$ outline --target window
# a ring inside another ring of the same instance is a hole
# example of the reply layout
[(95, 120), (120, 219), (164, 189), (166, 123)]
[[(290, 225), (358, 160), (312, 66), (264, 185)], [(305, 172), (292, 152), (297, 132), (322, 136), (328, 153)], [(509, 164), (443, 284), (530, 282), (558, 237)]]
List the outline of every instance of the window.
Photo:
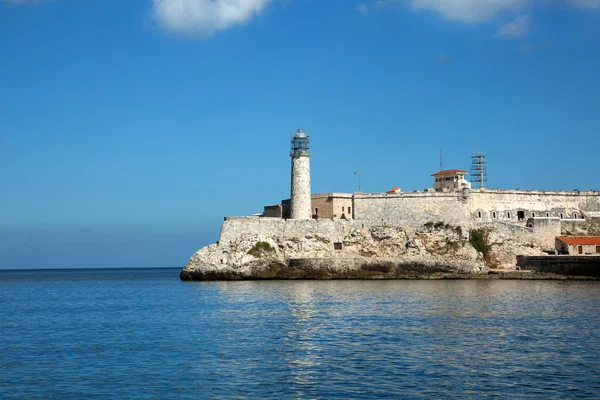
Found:
[(560, 213), (560, 219), (563, 219), (563, 213)]
[(334, 243), (334, 250), (342, 250), (342, 243), (341, 243), (337, 242), (339, 243)]
[(596, 253), (600, 254), (600, 246), (596, 246)]
[(348, 214), (351, 214), (351, 207), (348, 207)]
[(582, 246), (578, 246), (578, 254), (581, 254), (579, 255), (583, 254), (583, 248)]
[(478, 212), (478, 218), (482, 219), (480, 218), (482, 218), (482, 213), (480, 212)]
[(344, 213), (345, 209), (344, 205), (343, 207), (342, 205), (342, 213)]
[(496, 219), (496, 215), (497, 217), (495, 210), (492, 214), (493, 219)]
[(506, 216), (507, 214), (507, 219), (511, 219), (511, 214), (512, 213), (508, 212), (507, 212)]
[(550, 217), (550, 213), (546, 212), (546, 217)]
[(576, 213), (574, 213), (574, 219), (578, 219), (578, 214)]
[(523, 211), (518, 211), (517, 214), (518, 220), (520, 221), (524, 220), (525, 216), (525, 212)]
[(532, 219), (533, 217), (534, 219), (536, 215), (533, 211), (531, 214)]

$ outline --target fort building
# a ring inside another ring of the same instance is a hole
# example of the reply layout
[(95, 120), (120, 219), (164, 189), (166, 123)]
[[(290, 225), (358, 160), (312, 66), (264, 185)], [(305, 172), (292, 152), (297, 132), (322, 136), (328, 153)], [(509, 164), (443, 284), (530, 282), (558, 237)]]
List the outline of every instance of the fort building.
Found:
[(351, 220), (363, 227), (385, 226), (402, 227), (413, 232), (429, 223), (459, 226), (466, 230), (487, 225), (509, 232), (546, 232), (539, 237), (546, 247), (554, 248), (554, 239), (561, 234), (561, 230), (586, 233), (590, 226), (594, 232), (600, 230), (600, 191), (555, 191), (490, 189), (486, 188), (472, 189), (471, 184), (466, 178), (469, 172), (459, 169), (443, 170), (430, 175), (434, 177), (433, 187), (418, 191), (404, 192), (398, 187), (383, 193), (330, 193), (310, 194), (309, 137), (299, 129), (293, 136), (291, 150), (292, 163), (291, 170), (291, 198), (275, 205), (265, 207), (260, 217), (299, 220)]
[(594, 254), (600, 254), (600, 236), (560, 236), (556, 238), (556, 249), (561, 254), (575, 255)]
[(452, 190), (471, 189), (471, 184), (464, 178), (469, 172), (457, 169), (452, 170), (443, 170), (430, 175), (435, 179), (433, 187), (436, 191)]

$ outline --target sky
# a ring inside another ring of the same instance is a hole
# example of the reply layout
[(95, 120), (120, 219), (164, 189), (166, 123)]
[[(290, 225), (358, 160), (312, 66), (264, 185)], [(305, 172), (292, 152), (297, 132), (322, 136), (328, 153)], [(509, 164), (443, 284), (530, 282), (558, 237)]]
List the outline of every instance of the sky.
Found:
[(399, 185), (405, 191), (430, 188), (443, 150), (443, 169), (470, 169), (472, 152), (486, 152), (488, 164), (488, 187), (505, 189), (600, 190), (600, 0), (249, 0), (0, 0), (0, 268), (182, 267), (198, 248), (217, 241), (223, 216), (258, 214), (264, 207), (290, 197), (289, 140), (295, 129), (302, 128), (311, 136), (312, 193), (356, 191), (359, 169), (362, 192), (383, 192)]

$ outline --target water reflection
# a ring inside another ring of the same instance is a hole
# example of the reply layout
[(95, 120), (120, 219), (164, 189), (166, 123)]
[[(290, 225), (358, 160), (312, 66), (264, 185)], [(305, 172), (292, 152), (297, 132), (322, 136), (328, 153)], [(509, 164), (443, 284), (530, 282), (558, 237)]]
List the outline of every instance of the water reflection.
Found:
[[(270, 363), (277, 366), (278, 381), (294, 394), (339, 394), (360, 386), (362, 392), (371, 396), (392, 390), (409, 395), (419, 392), (435, 396), (470, 395), (477, 393), (499, 394), (512, 389), (519, 393), (547, 394), (560, 389), (566, 380), (587, 376), (587, 383), (600, 376), (600, 369), (594, 361), (598, 354), (591, 355), (585, 351), (592, 342), (597, 350), (600, 341), (596, 329), (599, 321), (598, 286), (595, 282), (528, 282), (508, 281), (323, 281), (218, 283), (219, 297), (233, 304), (254, 305), (244, 309), (238, 316), (262, 323), (251, 334), (258, 339), (279, 344), (274, 348), (262, 347)], [(593, 393), (599, 388), (576, 385), (575, 392)]]
[(3, 398), (85, 398), (94, 397), (167, 398), (477, 398), (485, 396), (508, 398), (600, 398), (600, 284), (593, 282), (471, 281), (339, 281), (181, 283), (175, 276), (139, 280), (113, 275), (108, 279), (88, 274), (67, 279), (62, 276), (53, 280), (0, 279), (0, 349), (0, 392)]

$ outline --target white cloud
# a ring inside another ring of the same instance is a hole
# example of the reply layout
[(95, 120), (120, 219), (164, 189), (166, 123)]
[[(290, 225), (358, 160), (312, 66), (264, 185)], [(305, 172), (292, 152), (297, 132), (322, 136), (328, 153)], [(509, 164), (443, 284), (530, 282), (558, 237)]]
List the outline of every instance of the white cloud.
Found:
[(208, 37), (217, 32), (247, 22), (264, 10), (273, 0), (153, 0), (154, 14), (156, 20), (160, 27), (167, 31), (179, 34)]
[(527, 35), (529, 28), (529, 19), (527, 15), (519, 15), (513, 20), (501, 26), (500, 27), (497, 32), (497, 36), (512, 37), (523, 37)]
[(449, 20), (472, 23), (482, 22), (490, 19), (500, 12), (517, 10), (525, 4), (526, 0), (410, 0), (414, 9), (421, 10), (432, 10), (441, 14)]
[(375, 3), (380, 6), (384, 6), (392, 4), (407, 3), (414, 9), (420, 11), (432, 11), (437, 13), (449, 20), (458, 22), (469, 23), (478, 23), (491, 20), (499, 14), (508, 12), (513, 14), (520, 11), (528, 5), (544, 3), (551, 1), (567, 3), (579, 7), (595, 9), (600, 9), (600, 0), (379, 0)]

